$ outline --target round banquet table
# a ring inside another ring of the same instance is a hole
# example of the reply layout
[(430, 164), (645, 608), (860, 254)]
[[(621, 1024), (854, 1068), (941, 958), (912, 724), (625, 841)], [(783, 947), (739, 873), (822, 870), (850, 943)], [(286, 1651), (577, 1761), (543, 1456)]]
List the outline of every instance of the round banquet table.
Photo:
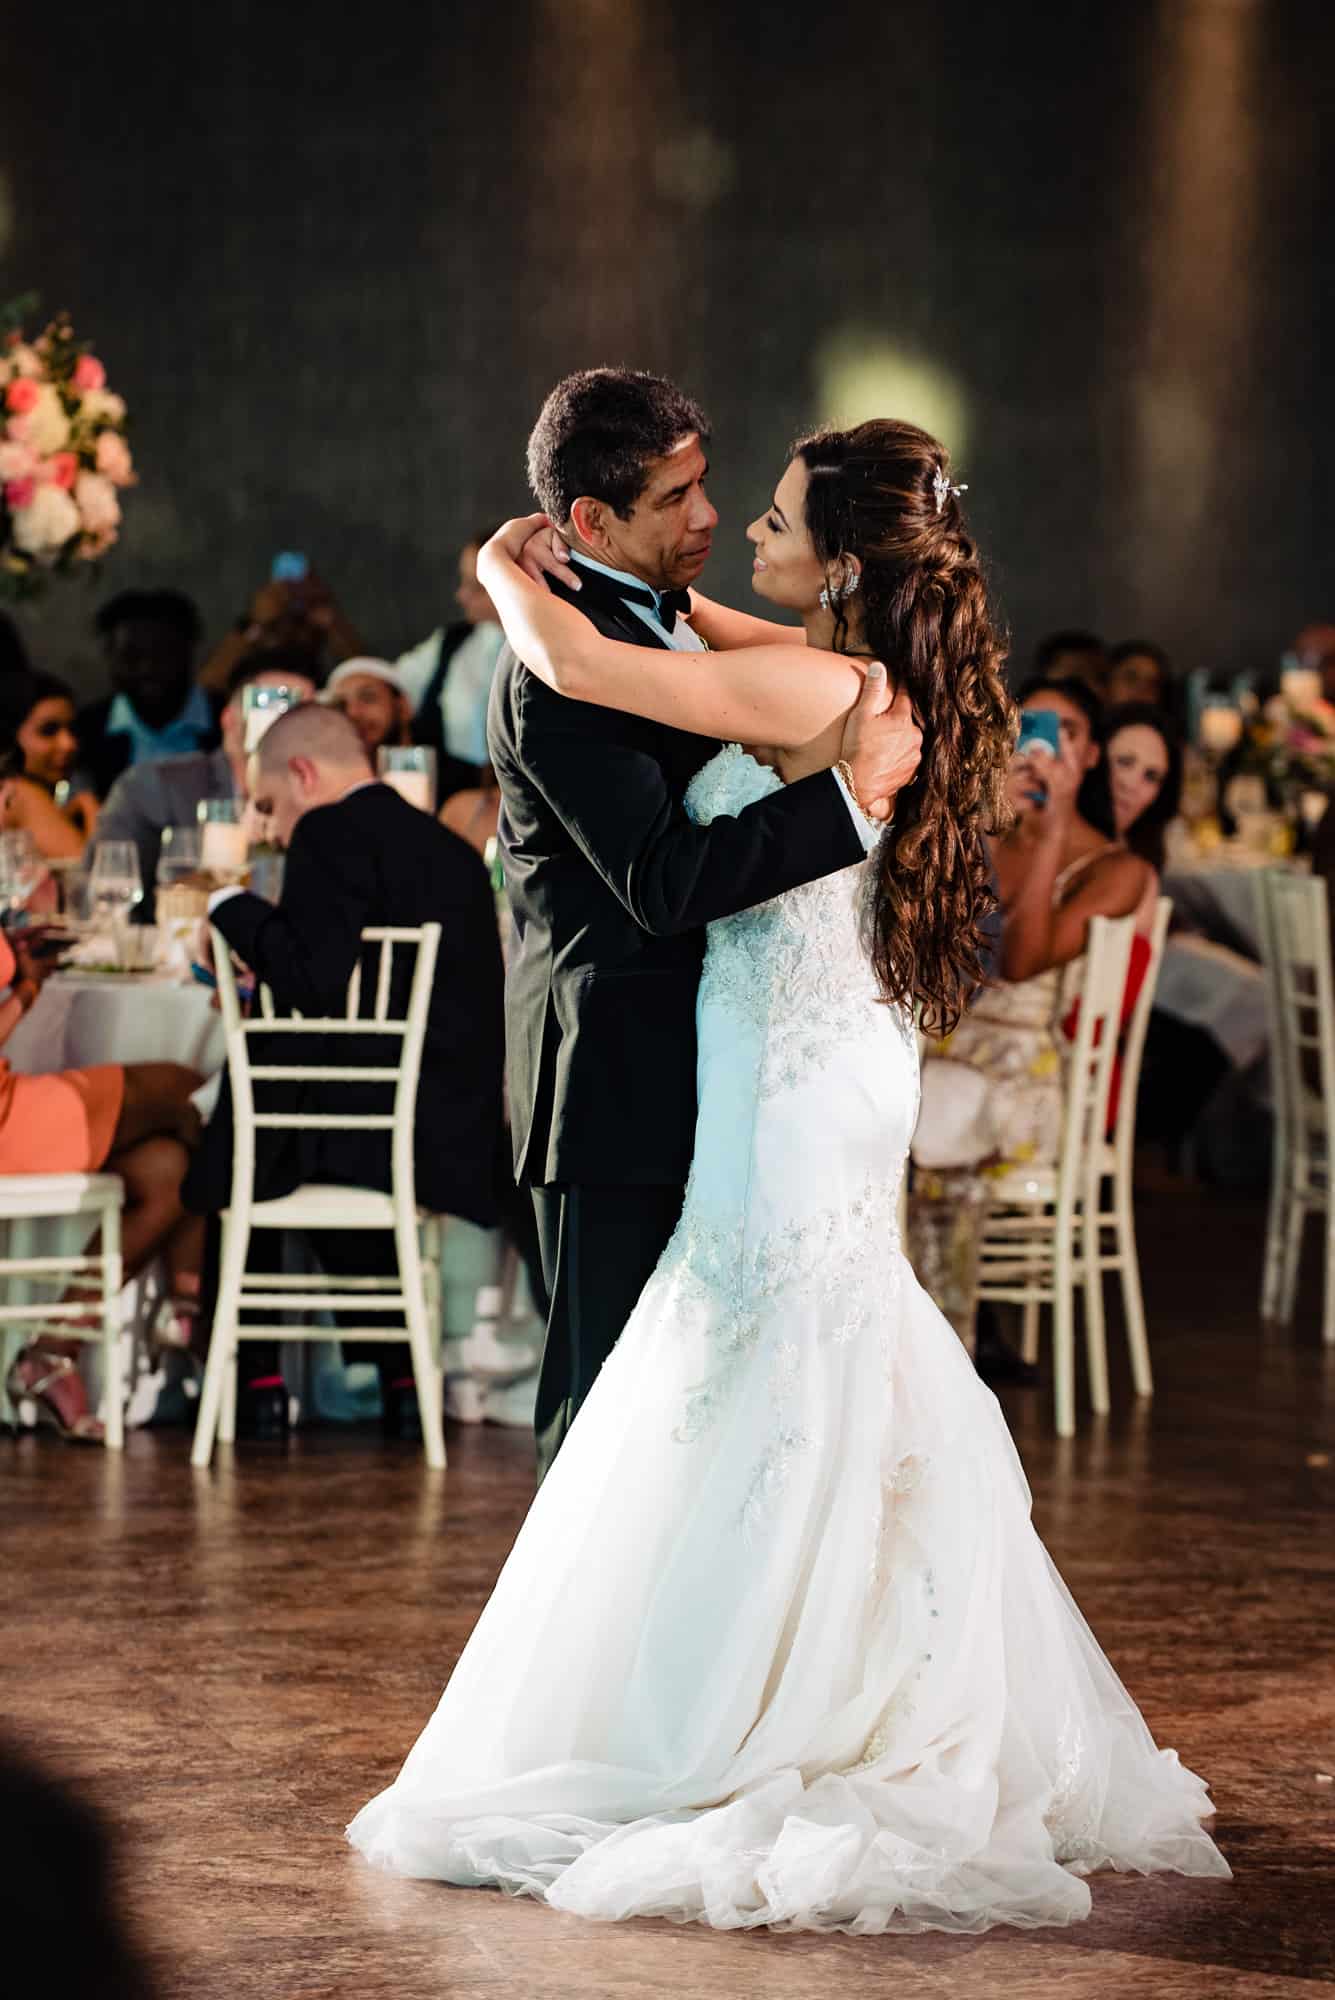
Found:
[(1294, 867), (1229, 844), (1212, 859), (1168, 868), (1163, 879), (1163, 893), (1172, 899), (1174, 931), (1167, 944), (1155, 1005), (1180, 1021), (1209, 1033), (1237, 1070), (1246, 1070), (1267, 1054), (1269, 1032), (1261, 957), (1259, 872), (1264, 868)]
[(157, 974), (93, 974), (73, 972), (52, 975), (28, 1015), (11, 1034), (3, 1052), (16, 1071), (33, 1074), (108, 1062), (177, 1061), (210, 1076), (221, 1068), (225, 1054), (221, 1019), (208, 988)]
[(1174, 926), (1184, 927), (1257, 962), (1261, 957), (1259, 889), (1258, 876), (1262, 867), (1278, 865), (1258, 858), (1254, 861), (1218, 861), (1168, 867), (1163, 879), (1163, 894), (1174, 900)]

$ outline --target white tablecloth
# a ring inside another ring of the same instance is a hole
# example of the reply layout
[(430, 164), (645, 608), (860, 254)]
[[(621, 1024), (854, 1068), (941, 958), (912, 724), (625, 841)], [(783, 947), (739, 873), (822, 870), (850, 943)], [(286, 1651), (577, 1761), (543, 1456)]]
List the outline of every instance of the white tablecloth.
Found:
[(3, 1051), (15, 1070), (32, 1074), (108, 1062), (177, 1061), (209, 1075), (221, 1068), (224, 1056), (223, 1025), (207, 988), (152, 976), (61, 973), (49, 979), (33, 1008), (11, 1035)]
[(1179, 1021), (1208, 1032), (1237, 1069), (1247, 1069), (1268, 1051), (1268, 1024), (1263, 970), (1255, 961), (1216, 941), (1193, 934), (1168, 939), (1154, 1005)]
[(1260, 872), (1264, 868), (1295, 866), (1238, 851), (1229, 858), (1170, 868), (1163, 878), (1163, 893), (1172, 898), (1174, 933), (1168, 943), (1155, 1004), (1176, 1019), (1207, 1031), (1239, 1070), (1248, 1068), (1268, 1051), (1268, 1028), (1261, 954)]
[(1260, 915), (1258, 874), (1261, 866), (1276, 866), (1273, 862), (1254, 865), (1203, 864), (1167, 869), (1163, 881), (1163, 893), (1174, 901), (1174, 928), (1187, 928), (1219, 944), (1223, 944), (1253, 960), (1260, 961)]

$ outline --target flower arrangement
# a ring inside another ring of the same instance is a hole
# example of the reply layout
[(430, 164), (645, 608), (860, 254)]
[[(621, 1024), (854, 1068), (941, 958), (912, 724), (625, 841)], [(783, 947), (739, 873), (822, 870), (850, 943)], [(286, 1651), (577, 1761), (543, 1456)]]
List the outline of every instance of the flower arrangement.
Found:
[(121, 515), (119, 491), (135, 483), (133, 463), (125, 437), (126, 406), (122, 398), (107, 388), (104, 364), (76, 337), (68, 315), (59, 315), (30, 343), (14, 321), (25, 302), (8, 312), (9, 330), (0, 337), (0, 593), (15, 597), (34, 594), (51, 574), (69, 572), (102, 556), (117, 540)]
[(1248, 733), (1253, 753), (1252, 765), (1280, 790), (1297, 786), (1320, 790), (1335, 789), (1335, 706), (1316, 693), (1297, 696), (1282, 692), (1269, 700)]

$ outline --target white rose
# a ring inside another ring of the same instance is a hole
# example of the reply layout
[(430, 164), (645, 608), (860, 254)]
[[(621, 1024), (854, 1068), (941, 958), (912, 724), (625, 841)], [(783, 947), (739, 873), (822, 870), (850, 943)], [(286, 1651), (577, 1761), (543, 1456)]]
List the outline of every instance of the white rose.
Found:
[(109, 479), (96, 472), (82, 471), (75, 481), (74, 496), (84, 529), (95, 537), (101, 537), (118, 525), (121, 519), (121, 510), (115, 489)]
[(15, 511), (11, 518), (13, 541), (19, 549), (42, 560), (51, 560), (71, 537), (79, 533), (82, 524), (79, 508), (69, 494), (55, 485), (38, 485), (31, 505)]
[(64, 449), (69, 440), (70, 426), (57, 389), (52, 384), (43, 384), (38, 391), (38, 400), (28, 415), (24, 439), (43, 457)]
[(41, 378), (45, 372), (43, 361), (33, 347), (25, 343), (20, 343), (7, 350), (6, 357), (10, 364), (13, 375)]
[(121, 396), (106, 390), (90, 390), (83, 395), (78, 412), (80, 421), (99, 426), (117, 425), (124, 421), (127, 406)]

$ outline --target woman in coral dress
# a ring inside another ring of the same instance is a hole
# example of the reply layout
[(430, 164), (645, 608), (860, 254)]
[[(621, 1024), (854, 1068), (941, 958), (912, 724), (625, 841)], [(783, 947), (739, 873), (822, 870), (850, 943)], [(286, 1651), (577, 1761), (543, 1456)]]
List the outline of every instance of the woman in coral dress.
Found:
[[(195, 1071), (176, 1063), (107, 1064), (40, 1075), (18, 1074), (0, 1055), (0, 1175), (87, 1173), (105, 1168), (122, 1176), (126, 1192), (123, 1245), (126, 1276), (132, 1277), (158, 1254), (166, 1254), (174, 1289), (198, 1289), (198, 1220), (184, 1215), (179, 1191), (199, 1119), (189, 1099), (202, 1080)], [(100, 1441), (103, 1426), (89, 1411), (75, 1360), (80, 1343), (42, 1333), (21, 1352), (5, 1379), (10, 1399), (33, 1398), (43, 1420), (71, 1441)], [(2, 1045), (38, 996), (51, 962), (28, 944), (0, 935), (0, 1038)]]

